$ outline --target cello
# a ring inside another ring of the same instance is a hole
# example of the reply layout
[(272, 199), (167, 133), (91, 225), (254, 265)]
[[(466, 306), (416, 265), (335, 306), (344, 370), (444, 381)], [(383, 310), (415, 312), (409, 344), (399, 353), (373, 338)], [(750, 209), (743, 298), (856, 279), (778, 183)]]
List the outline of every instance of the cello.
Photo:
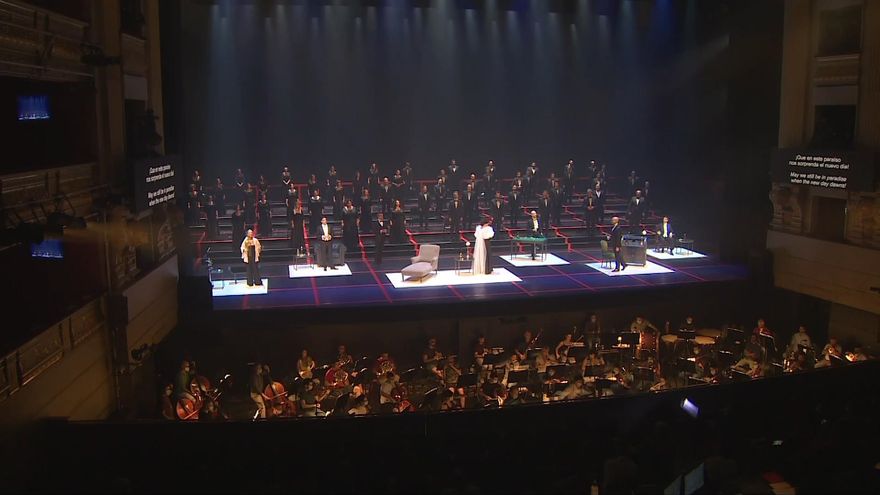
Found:
[(286, 390), (283, 384), (277, 381), (271, 381), (265, 388), (263, 393), (266, 398), (265, 403), (267, 413), (267, 417), (271, 417), (288, 416), (292, 403), (288, 398)]

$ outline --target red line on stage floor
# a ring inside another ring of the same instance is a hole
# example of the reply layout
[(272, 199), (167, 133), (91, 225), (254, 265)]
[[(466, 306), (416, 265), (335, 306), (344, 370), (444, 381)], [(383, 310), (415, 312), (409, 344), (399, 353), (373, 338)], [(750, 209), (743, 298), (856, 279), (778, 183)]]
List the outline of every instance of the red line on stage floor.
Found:
[(518, 282), (513, 282), (511, 283), (521, 291), (527, 295), (531, 297), (532, 296), (531, 292), (530, 292), (521, 286), (520, 286)]
[(364, 263), (367, 267), (376, 282), (379, 286), (385, 298), (388, 303), (393, 303), (393, 300), (387, 290), (387, 289), (373, 268), (369, 261), (365, 261)]
[(310, 281), (312, 286), (314, 299), (314, 303), (316, 306), (320, 305), (320, 301), (319, 292), (316, 282), (315, 277), (311, 277)]
[(460, 299), (458, 300), (464, 300), (464, 296), (454, 288), (456, 287), (449, 285), (446, 286)]
[(549, 266), (552, 270), (556, 272), (573, 281), (582, 287), (583, 287), (592, 291), (597, 291), (597, 289), (585, 284), (566, 273), (560, 270), (555, 266)]

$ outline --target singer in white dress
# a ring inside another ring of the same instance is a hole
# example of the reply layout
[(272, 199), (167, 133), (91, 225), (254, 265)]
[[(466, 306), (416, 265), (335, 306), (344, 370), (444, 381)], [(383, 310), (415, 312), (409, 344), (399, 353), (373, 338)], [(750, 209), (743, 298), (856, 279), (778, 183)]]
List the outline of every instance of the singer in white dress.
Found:
[(492, 270), (489, 258), (491, 256), (491, 252), (487, 245), (487, 241), (493, 238), (495, 234), (494, 230), (488, 222), (482, 225), (478, 225), (475, 230), (475, 245), (473, 255), (473, 266), (472, 268), (474, 275), (490, 274)]

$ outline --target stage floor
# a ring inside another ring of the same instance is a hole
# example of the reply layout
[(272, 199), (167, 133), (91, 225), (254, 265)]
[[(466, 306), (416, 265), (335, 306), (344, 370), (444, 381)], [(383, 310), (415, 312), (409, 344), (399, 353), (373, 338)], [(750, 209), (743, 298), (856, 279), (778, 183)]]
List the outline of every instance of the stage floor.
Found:
[[(480, 284), (407, 286), (397, 288), (387, 275), (399, 277), (400, 270), (409, 263), (409, 258), (386, 259), (380, 268), (370, 260), (352, 259), (346, 261), (352, 275), (291, 278), (288, 264), (262, 264), (261, 276), (268, 281), (268, 291), (264, 294), (227, 295), (212, 298), (214, 310), (237, 310), (250, 309), (374, 307), (396, 305), (516, 300), (530, 300), (560, 296), (574, 296), (715, 282), (746, 280), (748, 273), (747, 266), (722, 263), (712, 257), (652, 260), (652, 264), (667, 268), (669, 272), (641, 274), (629, 268), (613, 277), (587, 265), (601, 262), (601, 253), (597, 250), (576, 250), (553, 252), (555, 256), (569, 263), (562, 265), (517, 267), (500, 259), (508, 253), (496, 253), (494, 267), (504, 269), (512, 275), (511, 281)], [(439, 270), (455, 270), (455, 262), (452, 256), (441, 256)]]

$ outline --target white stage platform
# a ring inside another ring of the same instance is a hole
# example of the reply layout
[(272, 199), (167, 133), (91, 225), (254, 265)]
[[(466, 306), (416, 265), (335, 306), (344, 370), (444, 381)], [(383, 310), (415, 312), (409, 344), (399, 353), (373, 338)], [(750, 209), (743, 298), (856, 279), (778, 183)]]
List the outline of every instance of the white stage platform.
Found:
[(213, 281), (212, 297), (252, 295), (268, 294), (268, 278), (262, 278), (262, 285), (248, 286), (245, 280), (239, 280), (234, 283), (231, 281)]
[(512, 260), (508, 255), (498, 257), (512, 265), (518, 267), (540, 266), (544, 266), (567, 265), (571, 263), (550, 253), (547, 253), (543, 262), (538, 255), (535, 260), (531, 260), (531, 254), (515, 254)]
[(456, 275), (455, 270), (442, 270), (423, 278), (421, 282), (417, 280), (409, 280), (403, 281), (400, 272), (386, 273), (386, 276), (396, 289), (465, 285), (475, 285), (497, 283), (504, 283), (519, 282), (522, 280), (504, 268), (494, 268), (493, 273), (488, 275), (473, 275), (463, 270), (460, 275)]
[(341, 266), (337, 266), (336, 270), (329, 269), (324, 271), (323, 267), (304, 265), (299, 265), (295, 270), (294, 265), (289, 265), (289, 278), (327, 277), (332, 276), (351, 276), (352, 273), (348, 265), (345, 264)]
[(609, 276), (622, 276), (641, 275), (665, 273), (670, 273), (674, 271), (660, 265), (655, 264), (648, 261), (645, 266), (628, 265), (625, 270), (617, 272), (612, 272), (614, 265), (612, 261), (611, 268), (601, 268), (602, 263), (589, 263), (586, 265)]
[(646, 254), (650, 257), (657, 259), (666, 260), (693, 259), (698, 258), (705, 258), (707, 255), (686, 249), (676, 249), (673, 254), (669, 254), (668, 251), (660, 252), (654, 252), (653, 250), (649, 249)]

